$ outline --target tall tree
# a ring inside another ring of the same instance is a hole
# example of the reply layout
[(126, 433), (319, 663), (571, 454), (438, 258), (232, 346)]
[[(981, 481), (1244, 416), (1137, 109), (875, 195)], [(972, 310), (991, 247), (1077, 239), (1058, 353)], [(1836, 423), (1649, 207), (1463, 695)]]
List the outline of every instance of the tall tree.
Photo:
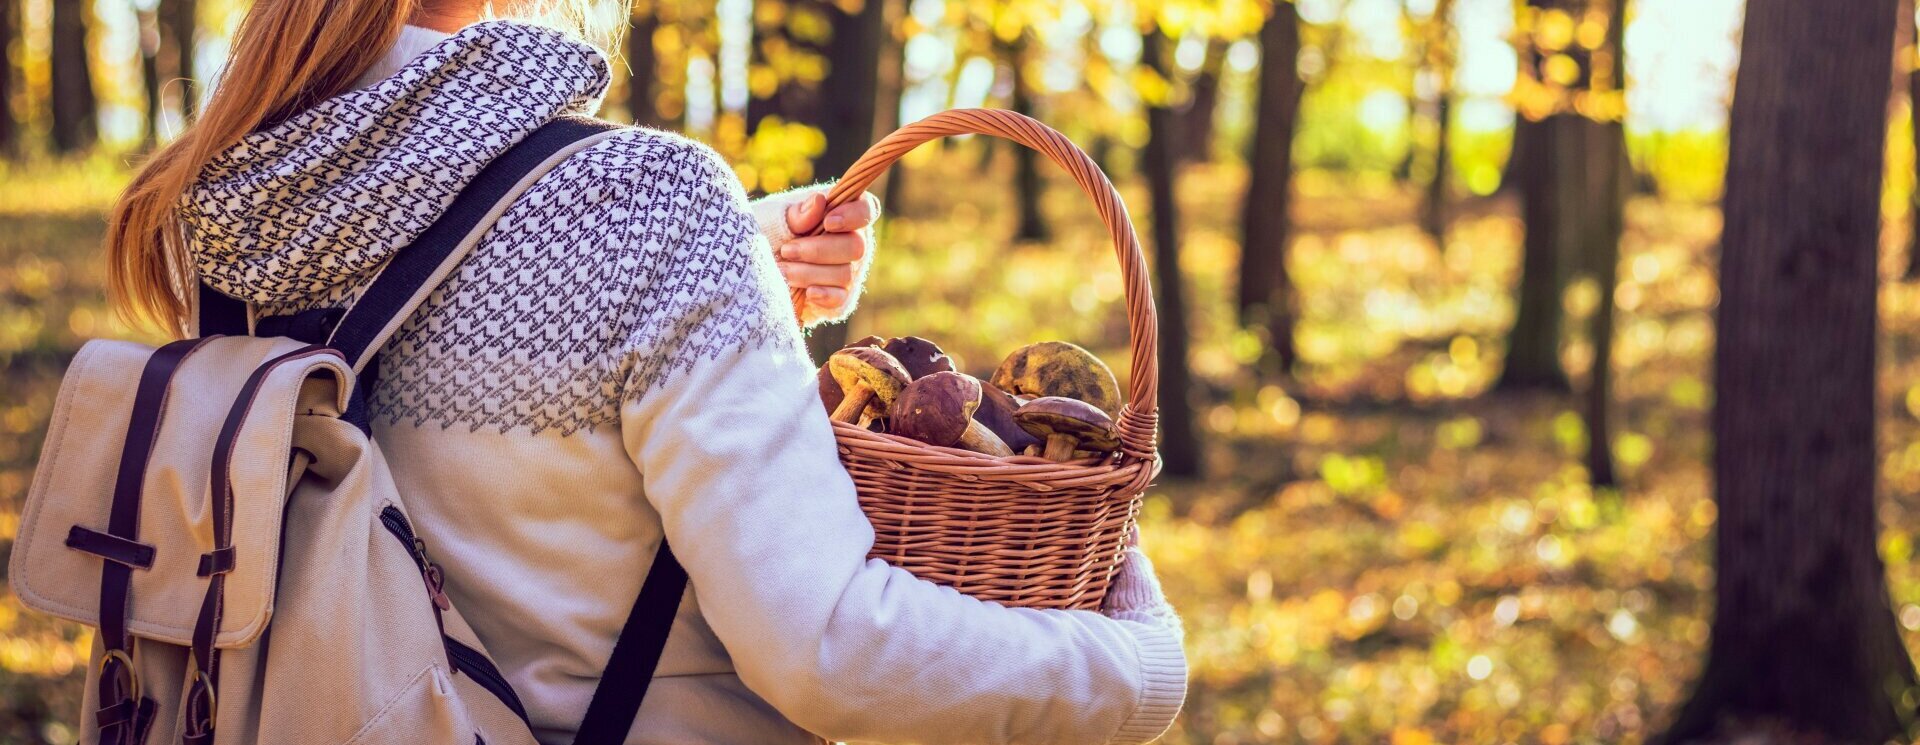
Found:
[(0, 0), (0, 157), (11, 157), (17, 154), (19, 149), (19, 122), (14, 115), (12, 100), (15, 90), (14, 65), (10, 52), (18, 26), (18, 9), (16, 0)]
[(1902, 16), (1900, 26), (1906, 33), (1906, 54), (1899, 59), (1905, 65), (1904, 78), (1906, 85), (1910, 131), (1915, 158), (1915, 186), (1910, 195), (1910, 224), (1907, 263), (1903, 276), (1907, 280), (1920, 279), (1920, 22), (1916, 22), (1914, 5), (1910, 1), (1902, 4)]
[(138, 37), (138, 46), (145, 113), (142, 150), (151, 150), (156, 145), (164, 115), (162, 88), (163, 83), (160, 62), (161, 39), (155, 10), (148, 8), (137, 9)]
[[(1045, 241), (1050, 233), (1041, 209), (1044, 184), (1039, 170), (1038, 153), (1029, 148), (1014, 147), (1016, 200), (1018, 217), (1016, 240)], [(1015, 40), (998, 44), (1010, 71), (1010, 106), (1018, 113), (1034, 116), (1036, 112), (1031, 80), (1027, 73), (1030, 44), (1029, 34), (1023, 30)]]
[[(876, 140), (877, 100), (882, 98), (880, 61), (887, 36), (888, 0), (863, 0), (856, 6), (827, 3), (832, 35), (825, 49), (827, 72), (820, 92), (821, 104), (814, 125), (822, 129), (827, 145), (814, 167), (817, 176), (837, 178)], [(842, 323), (816, 328), (810, 336), (809, 347), (814, 359), (822, 360), (845, 344), (848, 328)]]
[(1177, 160), (1184, 162), (1205, 162), (1211, 159), (1215, 117), (1220, 97), (1221, 82), (1228, 43), (1225, 39), (1214, 38), (1208, 40), (1202, 63), (1189, 85), (1190, 94), (1185, 104), (1176, 110), (1181, 136)]
[(1707, 659), (1692, 696), (1662, 740), (1672, 743), (1738, 739), (1746, 728), (1770, 730), (1769, 742), (1875, 743), (1911, 739), (1916, 675), (1891, 613), (1883, 567), (1877, 552), (1875, 424), (1876, 273), (1883, 137), (1895, 0), (1858, 0), (1839, 13), (1829, 5), (1792, 0), (1749, 0), (1731, 114), (1712, 421), (1718, 526), (1714, 617)]
[(626, 105), (629, 115), (637, 125), (660, 128), (665, 124), (659, 112), (656, 100), (657, 91), (658, 61), (655, 46), (655, 33), (659, 25), (659, 15), (657, 4), (651, 0), (639, 0), (630, 10), (626, 42), (626, 55), (629, 72), (626, 93)]
[(1525, 226), (1521, 276), (1516, 292), (1516, 317), (1508, 339), (1508, 349), (1497, 390), (1536, 389), (1566, 391), (1570, 386), (1558, 359), (1563, 320), (1561, 296), (1575, 262), (1592, 253), (1583, 251), (1605, 210), (1592, 193), (1594, 150), (1609, 141), (1604, 128), (1624, 105), (1611, 71), (1616, 56), (1603, 50), (1607, 39), (1575, 31), (1589, 23), (1587, 16), (1608, 14), (1609, 0), (1529, 0), (1523, 11), (1533, 17), (1517, 84), (1520, 118), (1530, 124), (1518, 124), (1508, 171), (1519, 196)]
[(1450, 182), (1454, 58), (1456, 45), (1450, 15), (1453, 0), (1436, 0), (1429, 17), (1423, 25), (1422, 60), (1420, 73), (1433, 93), (1432, 114), (1434, 126), (1434, 141), (1431, 151), (1431, 161), (1420, 217), (1421, 226), (1435, 241), (1436, 245), (1444, 249), (1448, 209), (1448, 186)]
[(159, 0), (162, 22), (174, 53), (175, 71), (180, 87), (180, 99), (181, 113), (184, 119), (190, 121), (196, 116), (200, 92), (195, 78), (197, 61), (198, 0)]
[[(1176, 190), (1177, 165), (1174, 151), (1177, 134), (1176, 116), (1165, 100), (1152, 101), (1146, 108), (1149, 138), (1142, 154), (1142, 170), (1150, 191), (1153, 244), (1152, 261), (1159, 329), (1161, 454), (1167, 475), (1189, 477), (1202, 474), (1202, 450), (1195, 419), (1192, 384), (1188, 357), (1189, 339), (1184, 298), (1184, 278), (1180, 266), (1179, 235)], [(1143, 33), (1142, 59), (1156, 74), (1168, 78), (1168, 67), (1163, 52), (1164, 34), (1156, 27)]]
[[(1624, 203), (1631, 184), (1631, 169), (1627, 155), (1623, 116), (1610, 116), (1582, 130), (1592, 140), (1580, 149), (1584, 179), (1582, 194), (1575, 198), (1586, 219), (1575, 237), (1583, 242), (1579, 253), (1589, 259), (1588, 269), (1598, 289), (1598, 299), (1591, 323), (1593, 358), (1582, 412), (1588, 435), (1587, 469), (1592, 486), (1615, 486), (1617, 481), (1612, 445), (1612, 355), (1615, 321), (1615, 289), (1618, 282), (1619, 245), (1624, 231)], [(1609, 69), (1595, 71), (1595, 82), (1589, 86), (1589, 95), (1618, 95), (1625, 78), (1624, 48), (1625, 0), (1597, 0), (1605, 5), (1602, 15), (1608, 25), (1603, 46), (1593, 51), (1595, 64)]]
[(1248, 159), (1250, 175), (1242, 211), (1242, 248), (1236, 304), (1241, 324), (1264, 329), (1271, 352), (1263, 364), (1272, 374), (1289, 375), (1297, 360), (1293, 331), (1297, 305), (1286, 264), (1289, 243), (1293, 138), (1305, 84), (1298, 72), (1300, 33), (1297, 9), (1292, 0), (1275, 0), (1259, 32), (1261, 52), (1255, 120)]
[(50, 63), (51, 143), (55, 152), (65, 154), (75, 153), (91, 146), (97, 139), (97, 102), (90, 73), (87, 25), (88, 3), (83, 0), (53, 0), (51, 12), (51, 56)]

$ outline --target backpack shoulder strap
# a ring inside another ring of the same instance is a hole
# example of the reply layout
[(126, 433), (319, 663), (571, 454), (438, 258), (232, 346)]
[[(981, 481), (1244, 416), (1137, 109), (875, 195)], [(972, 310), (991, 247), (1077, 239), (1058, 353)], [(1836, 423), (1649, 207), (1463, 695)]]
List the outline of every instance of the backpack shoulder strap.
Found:
[(574, 745), (618, 745), (626, 740), (649, 688), (688, 582), (687, 574), (663, 538), (634, 605), (621, 631), (574, 740)]

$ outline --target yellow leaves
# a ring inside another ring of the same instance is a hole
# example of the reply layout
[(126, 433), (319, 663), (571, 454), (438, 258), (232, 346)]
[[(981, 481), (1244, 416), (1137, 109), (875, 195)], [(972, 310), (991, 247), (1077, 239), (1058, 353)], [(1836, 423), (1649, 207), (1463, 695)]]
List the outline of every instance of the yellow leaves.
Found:
[(1172, 82), (1145, 65), (1134, 67), (1131, 74), (1132, 85), (1142, 104), (1151, 107), (1168, 107), (1174, 104), (1175, 87)]
[(1433, 735), (1427, 730), (1423, 728), (1400, 726), (1394, 729), (1390, 737), (1390, 745), (1434, 745), (1435, 741)]
[(1575, 36), (1575, 26), (1573, 18), (1563, 10), (1556, 8), (1538, 12), (1533, 30), (1533, 38), (1535, 46), (1544, 52), (1557, 52), (1568, 48)]

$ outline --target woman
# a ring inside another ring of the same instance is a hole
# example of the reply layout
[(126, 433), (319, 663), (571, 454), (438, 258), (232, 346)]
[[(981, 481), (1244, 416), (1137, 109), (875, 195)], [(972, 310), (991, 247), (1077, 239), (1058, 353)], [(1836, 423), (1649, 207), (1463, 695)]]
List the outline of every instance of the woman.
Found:
[[(1180, 708), (1187, 677), (1178, 624), (1141, 554), (1131, 551), (1105, 612), (1046, 612), (987, 605), (865, 557), (873, 537), (841, 466), (796, 327), (787, 286), (809, 287), (807, 317), (831, 318), (856, 292), (872, 208), (858, 203), (824, 218), (829, 237), (789, 240), (822, 220), (819, 196), (808, 195), (762, 233), (731, 170), (709, 149), (667, 133), (632, 128), (570, 157), (518, 199), (466, 261), (386, 347), (371, 405), (377, 437), (457, 603), (518, 691), (543, 742), (569, 742), (659, 541), (668, 538), (692, 579), (629, 743), (805, 743), (815, 734), (841, 740), (940, 743), (1137, 743), (1157, 738)], [(197, 123), (147, 165), (115, 209), (109, 242), (113, 296), (124, 311), (179, 328), (191, 318), (190, 276), (273, 314), (351, 303), (388, 255), (415, 237), (487, 161), (557, 114), (593, 111), (609, 80), (606, 60), (574, 35), (530, 24), (483, 20), (485, 0), (257, 0), (237, 35), (228, 69)]]

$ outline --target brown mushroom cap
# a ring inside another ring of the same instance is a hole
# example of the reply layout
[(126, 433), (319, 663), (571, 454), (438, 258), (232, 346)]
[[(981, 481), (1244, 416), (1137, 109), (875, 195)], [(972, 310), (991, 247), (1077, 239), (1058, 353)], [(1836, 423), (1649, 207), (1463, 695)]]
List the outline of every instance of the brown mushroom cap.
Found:
[[(829, 366), (822, 364), (817, 373), (817, 385), (825, 409), (830, 413), (836, 409), (844, 398), (844, 394), (838, 383), (832, 376)], [(871, 335), (845, 345), (842, 349), (861, 347), (881, 348), (885, 341), (880, 337)]]
[(1017, 350), (1002, 363), (989, 380), (994, 386), (1017, 396), (1073, 398), (1091, 404), (1109, 416), (1117, 416), (1122, 402), (1116, 381), (1110, 369), (1096, 356), (1082, 348), (1067, 342), (1052, 341), (1033, 344)]
[(827, 367), (845, 397), (832, 413), (832, 418), (838, 421), (864, 424), (874, 417), (884, 416), (888, 407), (910, 380), (906, 372), (892, 356), (879, 349), (867, 347), (854, 347), (839, 351), (830, 356)]
[(901, 362), (903, 366), (914, 380), (939, 372), (951, 372), (955, 370), (954, 364), (938, 345), (924, 338), (910, 336), (893, 338), (886, 341), (882, 348)]
[(1062, 461), (1071, 459), (1074, 450), (1110, 451), (1118, 448), (1119, 444), (1111, 418), (1090, 403), (1065, 397), (1042, 397), (1022, 406), (1014, 417), (1024, 430), (1046, 442), (1045, 455), (1049, 460)]
[(982, 386), (972, 377), (952, 372), (938, 372), (916, 380), (905, 387), (892, 409), (892, 433), (940, 446), (952, 446), (964, 434), (981, 399)]
[(1019, 425), (1014, 416), (1022, 404), (1010, 394), (994, 386), (986, 385), (982, 387), (981, 402), (972, 417), (1001, 439), (1015, 452), (1023, 452), (1030, 446), (1044, 445), (1043, 441), (1029, 433)]

